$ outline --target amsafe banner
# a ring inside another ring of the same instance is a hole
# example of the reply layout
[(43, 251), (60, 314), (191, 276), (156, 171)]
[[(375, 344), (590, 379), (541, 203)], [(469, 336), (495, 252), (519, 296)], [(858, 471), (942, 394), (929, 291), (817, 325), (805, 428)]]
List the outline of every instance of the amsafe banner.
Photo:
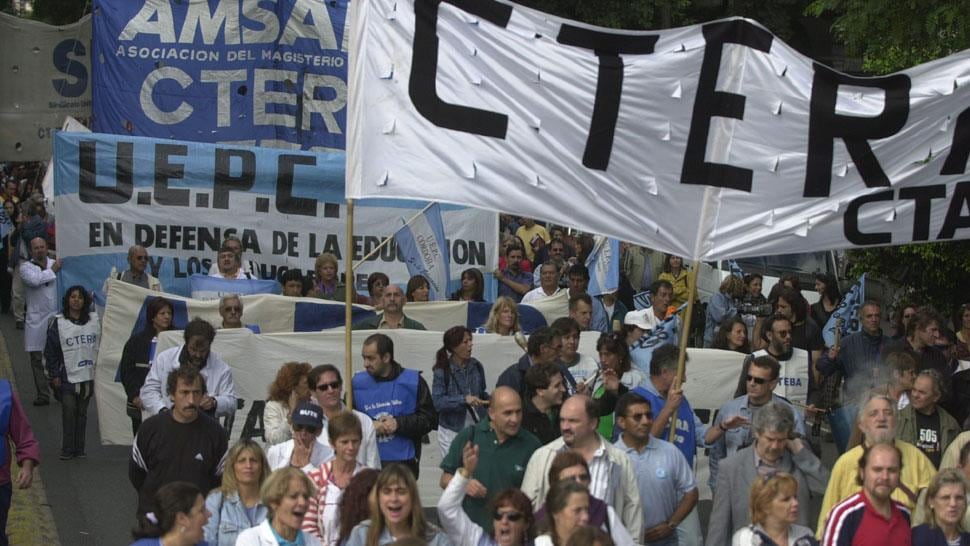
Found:
[(284, 148), (343, 151), (346, 125), (347, 0), (281, 0), (277, 2), (245, 0), (94, 0), (94, 48), (97, 54), (94, 75), (94, 108), (93, 131), (98, 132), (210, 142), (226, 142)]
[(970, 52), (966, 51), (886, 77), (862, 78), (843, 74), (803, 56), (754, 21), (736, 18), (663, 31), (633, 32), (593, 27), (496, 0), (372, 0), (353, 4), (349, 79), (348, 196), (434, 199), (541, 218), (689, 257), (709, 259), (966, 238), (970, 235), (970, 180), (965, 175), (970, 143)]

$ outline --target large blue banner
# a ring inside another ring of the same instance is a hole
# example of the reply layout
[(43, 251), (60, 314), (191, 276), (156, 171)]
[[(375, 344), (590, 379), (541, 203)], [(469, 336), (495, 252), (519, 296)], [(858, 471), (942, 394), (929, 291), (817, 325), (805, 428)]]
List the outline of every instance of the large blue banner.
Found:
[(347, 82), (347, 0), (154, 0), (94, 0), (93, 131), (98, 132), (208, 142), (222, 142), (310, 150), (341, 150), (345, 149)]

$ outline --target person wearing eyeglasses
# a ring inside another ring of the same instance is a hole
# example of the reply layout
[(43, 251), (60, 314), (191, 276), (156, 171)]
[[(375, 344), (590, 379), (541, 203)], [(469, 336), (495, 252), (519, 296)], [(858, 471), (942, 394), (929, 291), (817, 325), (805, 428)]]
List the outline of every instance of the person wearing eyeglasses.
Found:
[(306, 473), (310, 473), (334, 455), (333, 449), (317, 440), (322, 431), (323, 421), (321, 408), (307, 401), (301, 401), (292, 412), (290, 421), (292, 426), (292, 439), (270, 447), (267, 453), (270, 469), (275, 470), (289, 466), (301, 469)]
[(308, 380), (311, 387), (311, 400), (316, 402), (323, 410), (323, 433), (319, 440), (326, 443), (329, 436), (329, 421), (343, 411), (351, 411), (361, 424), (362, 439), (357, 458), (364, 466), (380, 470), (381, 466), (379, 451), (377, 445), (377, 437), (373, 421), (367, 414), (349, 407), (344, 403), (342, 387), (342, 378), (338, 368), (331, 364), (323, 364), (313, 368), (310, 372)]
[[(112, 268), (109, 277), (153, 291), (162, 292), (163, 290), (160, 280), (148, 273), (148, 267), (150, 260), (148, 252), (142, 245), (134, 245), (129, 248), (127, 256), (127, 260), (129, 267), (127, 270), (118, 272), (116, 268)], [(103, 291), (106, 291), (106, 285)]]
[(794, 414), (789, 406), (779, 402), (767, 402), (754, 416), (752, 423), (755, 440), (754, 444), (741, 450), (721, 461), (705, 546), (729, 546), (734, 532), (751, 523), (749, 507), (751, 486), (761, 477), (780, 472), (791, 474), (798, 483), (797, 498), (800, 507), (797, 520), (798, 524), (808, 526), (810, 497), (823, 495), (830, 476), (829, 472), (804, 441), (794, 436)]
[(260, 334), (260, 329), (258, 325), (252, 324), (243, 324), (242, 319), (244, 309), (243, 302), (239, 294), (229, 294), (221, 297), (219, 304), (219, 313), (222, 318), (221, 329), (246, 328), (250, 329), (253, 333)]
[(678, 546), (677, 526), (691, 513), (697, 503), (699, 495), (694, 474), (681, 453), (673, 444), (659, 438), (653, 438), (651, 433), (652, 411), (648, 400), (635, 393), (628, 393), (621, 396), (616, 405), (617, 426), (624, 431), (614, 445), (624, 451), (633, 463), (641, 499), (649, 499), (649, 503), (643, 503), (643, 530), (634, 530), (640, 535), (643, 546)]
[(467, 442), (462, 450), (462, 465), (456, 472), (440, 497), (437, 507), (440, 524), (455, 546), (522, 546), (530, 544), (534, 536), (534, 518), (531, 502), (528, 497), (517, 488), (511, 487), (500, 492), (491, 500), (489, 513), (492, 519), (491, 534), (467, 515), (462, 507), (467, 487), (472, 481), (479, 462), (480, 446)]
[(811, 360), (808, 351), (793, 346), (793, 320), (784, 314), (777, 313), (766, 318), (763, 323), (762, 334), (766, 347), (753, 353), (744, 361), (735, 396), (743, 396), (746, 392), (746, 378), (751, 361), (760, 356), (770, 355), (780, 363), (780, 373), (778, 383), (779, 395), (794, 403), (806, 405), (809, 397)]
[(768, 354), (753, 359), (745, 377), (746, 394), (729, 401), (721, 407), (711, 426), (705, 434), (704, 441), (710, 446), (709, 457), (710, 476), (708, 482), (713, 492), (716, 487), (719, 463), (723, 459), (752, 444), (754, 440), (750, 426), (753, 415), (771, 401), (782, 403), (791, 409), (795, 418), (794, 432), (805, 437), (806, 429), (803, 416), (788, 400), (774, 393), (779, 380), (780, 365), (776, 359)]

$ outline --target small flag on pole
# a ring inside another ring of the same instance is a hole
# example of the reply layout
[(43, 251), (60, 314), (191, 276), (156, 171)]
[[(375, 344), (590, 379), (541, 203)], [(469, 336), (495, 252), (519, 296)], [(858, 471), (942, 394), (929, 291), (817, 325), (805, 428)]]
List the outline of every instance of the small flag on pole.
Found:
[(393, 235), (411, 276), (422, 275), (429, 281), (429, 300), (433, 301), (446, 299), (448, 283), (450, 276), (450, 258), (445, 236), (439, 205), (433, 202)]
[(841, 328), (841, 337), (861, 330), (861, 323), (859, 319), (859, 309), (865, 301), (865, 272), (843, 298), (839, 305), (824, 326), (822, 334), (826, 346), (830, 347), (834, 345), (836, 328)]
[(619, 284), (619, 240), (602, 236), (597, 236), (592, 250), (586, 261), (586, 266), (589, 270), (590, 280), (587, 289), (589, 296), (598, 296), (603, 294), (615, 292)]

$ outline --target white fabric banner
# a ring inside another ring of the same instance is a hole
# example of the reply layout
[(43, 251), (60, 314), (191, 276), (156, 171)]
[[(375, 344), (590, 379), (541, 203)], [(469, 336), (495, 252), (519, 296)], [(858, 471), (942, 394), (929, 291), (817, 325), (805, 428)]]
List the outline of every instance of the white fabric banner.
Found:
[(66, 115), (85, 120), (91, 115), (90, 71), (91, 17), (86, 16), (76, 23), (63, 26), (55, 26), (0, 13), (0, 65), (3, 69), (3, 75), (0, 79), (0, 161), (43, 161), (51, 158), (53, 134), (62, 126)]
[[(321, 301), (304, 298), (288, 298), (272, 295), (244, 296), (244, 323), (259, 325), (263, 333), (257, 335), (245, 329), (224, 330), (217, 334), (212, 348), (232, 367), (237, 396), (247, 402), (237, 414), (231, 438), (238, 439), (253, 400), (264, 400), (268, 387), (283, 362), (306, 361), (313, 365), (331, 363), (343, 369), (344, 333), (342, 328), (310, 333), (292, 333), (294, 301)], [(122, 386), (115, 378), (124, 345), (130, 336), (146, 296), (157, 295), (145, 289), (111, 279), (108, 283), (108, 299), (102, 323), (102, 337), (96, 370), (98, 419), (103, 444), (129, 445), (132, 439), (129, 420), (125, 412), (125, 394)], [(406, 305), (406, 314), (425, 324), (429, 331), (386, 331), (395, 342), (395, 357), (403, 365), (420, 370), (430, 386), (435, 352), (441, 347), (443, 330), (465, 321), (465, 302), (432, 302)], [(693, 408), (714, 410), (732, 397), (743, 358), (741, 354), (715, 350), (690, 349), (689, 379), (684, 388)], [(521, 357), (522, 351), (511, 336), (476, 334), (473, 356), (483, 363), (490, 391), (502, 371)], [(199, 317), (219, 324), (218, 301), (194, 300), (166, 294), (167, 298), (186, 303), (189, 317)], [(567, 299), (559, 297), (535, 303), (549, 321), (567, 314)], [(372, 332), (358, 331), (353, 334), (354, 372), (364, 369), (359, 352), (364, 338)], [(580, 351), (594, 356), (598, 332), (587, 332), (581, 336)], [(182, 343), (182, 332), (167, 332), (160, 337), (157, 351)]]
[[(312, 333), (294, 333), (295, 304), (302, 302), (339, 307), (341, 317), (343, 304), (310, 298), (291, 298), (274, 295), (244, 295), (243, 323), (259, 325), (262, 334), (257, 336), (245, 329), (219, 331), (213, 347), (233, 367), (237, 395), (247, 401), (246, 407), (238, 413), (234, 438), (238, 436), (252, 400), (263, 400), (280, 364), (291, 361), (307, 361), (314, 365), (330, 362), (343, 369), (343, 327)], [(104, 444), (127, 444), (131, 443), (130, 422), (125, 413), (125, 395), (122, 385), (114, 381), (124, 346), (133, 332), (146, 297), (159, 295), (145, 289), (110, 278), (107, 282), (107, 303), (102, 320), (102, 336), (96, 372), (99, 424)], [(429, 332), (395, 332), (391, 334), (398, 346), (395, 353), (399, 361), (408, 366), (423, 370), (429, 383), (435, 353), (442, 343), (442, 332), (457, 324), (465, 324), (468, 319), (468, 302), (407, 303), (405, 310), (407, 315), (425, 325)], [(504, 368), (518, 359), (523, 353), (511, 337), (475, 334), (475, 356), (485, 364), (491, 386)], [(186, 318), (200, 317), (216, 325), (222, 323), (218, 311), (218, 300), (195, 300), (172, 294), (162, 294), (176, 303), (177, 313), (184, 304)], [(568, 300), (561, 295), (532, 303), (549, 324), (557, 318), (568, 314)], [(159, 351), (181, 342), (181, 332), (166, 335), (160, 340)], [(358, 355), (360, 345), (368, 332), (355, 332), (355, 368), (363, 369)], [(595, 349), (595, 338), (591, 337), (590, 351)]]
[(350, 81), (347, 196), (429, 199), (492, 209), (549, 220), (688, 257), (713, 259), (970, 237), (970, 181), (962, 181), (970, 146), (970, 50), (889, 76), (863, 79), (839, 73), (801, 55), (754, 21), (736, 18), (664, 31), (635, 32), (592, 27), (496, 0), (465, 1), (371, 0), (353, 3)]

